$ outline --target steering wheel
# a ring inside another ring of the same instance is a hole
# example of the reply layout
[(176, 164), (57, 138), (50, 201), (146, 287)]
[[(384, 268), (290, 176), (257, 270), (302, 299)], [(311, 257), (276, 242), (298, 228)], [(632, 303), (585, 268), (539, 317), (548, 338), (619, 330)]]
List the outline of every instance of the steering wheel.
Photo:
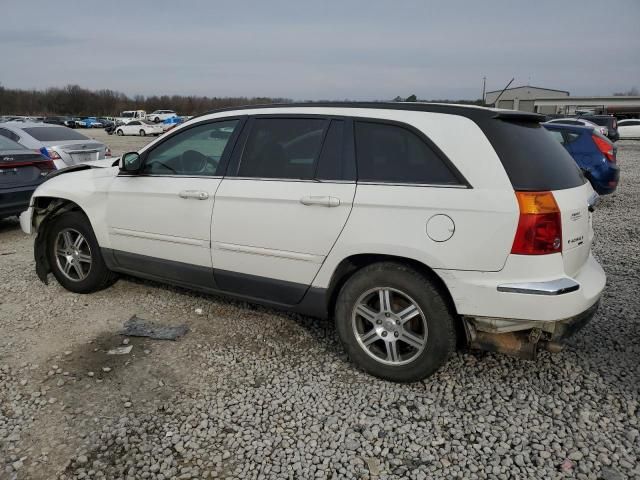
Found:
[(195, 150), (187, 150), (181, 154), (181, 160), (182, 172), (187, 174), (191, 173), (193, 174), (205, 172), (204, 171), (210, 159), (205, 155)]

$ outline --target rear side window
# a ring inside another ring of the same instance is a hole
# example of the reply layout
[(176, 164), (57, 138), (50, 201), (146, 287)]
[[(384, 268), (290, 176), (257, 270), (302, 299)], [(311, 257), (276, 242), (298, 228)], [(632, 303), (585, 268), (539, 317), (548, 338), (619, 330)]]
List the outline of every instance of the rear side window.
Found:
[(44, 142), (74, 140), (89, 140), (87, 137), (71, 129), (64, 127), (33, 127), (29, 128), (25, 128), (24, 131), (37, 140)]
[(528, 191), (535, 191), (558, 190), (578, 187), (585, 183), (585, 179), (572, 157), (554, 137), (551, 133), (538, 123), (505, 121), (497, 119), (491, 119), (489, 124), (483, 129), (497, 153), (515, 190)]
[(460, 183), (445, 163), (418, 135), (406, 128), (396, 125), (381, 123), (357, 121), (355, 127), (357, 169), (358, 168), (358, 181), (368, 182), (402, 183), (448, 185)]
[(256, 118), (253, 122), (251, 130), (246, 142), (237, 176), (244, 177), (296, 179), (313, 179), (315, 174), (325, 131), (329, 122), (324, 119), (298, 118)]

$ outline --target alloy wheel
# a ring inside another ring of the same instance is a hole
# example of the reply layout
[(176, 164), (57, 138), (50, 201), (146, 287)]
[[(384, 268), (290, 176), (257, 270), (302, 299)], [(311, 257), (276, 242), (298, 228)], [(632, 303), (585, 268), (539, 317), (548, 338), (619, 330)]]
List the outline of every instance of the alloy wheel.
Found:
[(415, 359), (424, 351), (427, 342), (428, 332), (426, 317), (415, 300), (405, 293), (397, 289), (382, 287), (378, 287), (367, 291), (358, 298), (352, 311), (352, 328), (358, 343), (364, 351), (378, 362), (389, 365), (400, 365), (408, 363)]
[(86, 279), (91, 269), (92, 261), (92, 254), (91, 249), (87, 240), (79, 231), (71, 228), (65, 228), (58, 233), (54, 246), (56, 262), (59, 270), (67, 279), (76, 282)]

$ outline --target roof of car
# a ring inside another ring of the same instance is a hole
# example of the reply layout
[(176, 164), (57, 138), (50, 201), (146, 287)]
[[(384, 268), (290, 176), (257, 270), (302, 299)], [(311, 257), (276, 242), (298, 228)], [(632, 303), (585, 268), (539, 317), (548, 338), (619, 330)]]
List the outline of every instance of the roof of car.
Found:
[(21, 129), (37, 127), (58, 128), (68, 128), (61, 125), (52, 124), (39, 122), (28, 122), (12, 121), (8, 121), (10, 122), (5, 122), (0, 125), (2, 125)]
[(498, 109), (472, 105), (438, 103), (422, 102), (309, 102), (307, 103), (294, 103), (272, 104), (249, 105), (223, 108), (207, 112), (200, 116), (224, 112), (281, 108), (343, 108), (366, 109), (398, 110), (427, 112), (457, 115), (473, 118), (498, 118), (516, 121), (544, 121), (544, 116), (534, 113), (511, 110)]

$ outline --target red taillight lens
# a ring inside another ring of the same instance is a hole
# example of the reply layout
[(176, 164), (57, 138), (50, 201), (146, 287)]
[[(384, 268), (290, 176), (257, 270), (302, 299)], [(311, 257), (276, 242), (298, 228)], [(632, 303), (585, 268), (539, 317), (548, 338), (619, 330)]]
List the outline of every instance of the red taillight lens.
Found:
[(515, 192), (518, 201), (520, 213), (519, 220), (511, 252), (512, 254), (527, 255), (538, 255), (562, 252), (562, 237), (561, 214), (552, 192)]
[(51, 171), (56, 170), (55, 163), (51, 160), (48, 160), (44, 161), (35, 163), (35, 166), (39, 168), (41, 171), (41, 176), (45, 176), (51, 172)]
[(595, 135), (592, 135), (592, 138), (598, 149), (609, 161), (615, 163), (616, 161), (613, 144), (607, 140)]

